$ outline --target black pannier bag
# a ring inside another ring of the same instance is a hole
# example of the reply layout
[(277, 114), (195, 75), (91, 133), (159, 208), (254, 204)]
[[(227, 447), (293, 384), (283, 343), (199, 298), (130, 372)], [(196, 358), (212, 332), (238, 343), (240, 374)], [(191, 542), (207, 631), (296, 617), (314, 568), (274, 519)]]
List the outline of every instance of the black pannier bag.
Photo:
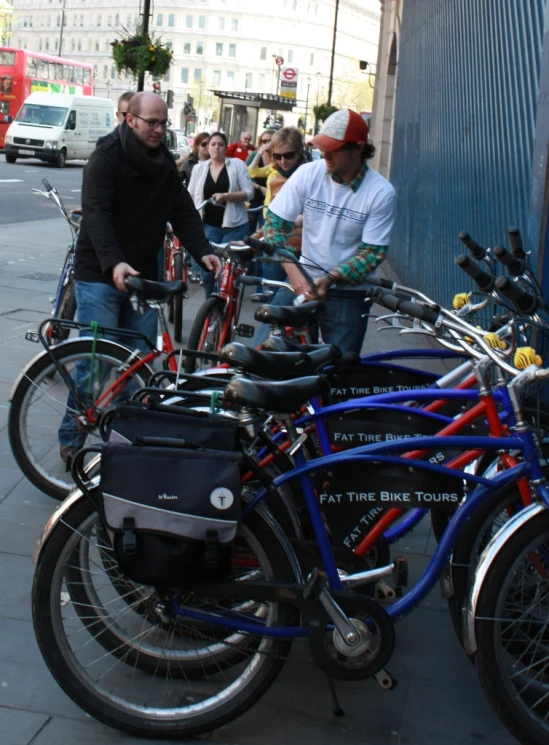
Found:
[(95, 502), (104, 526), (109, 534), (116, 559), (123, 573), (135, 581), (149, 585), (182, 589), (190, 589), (227, 578), (231, 568), (232, 550), (240, 520), (240, 453), (206, 449), (181, 441), (157, 438), (143, 438), (131, 446), (120, 444), (107, 444), (101, 447), (100, 487), (98, 498), (95, 493), (89, 495)]
[(177, 406), (159, 404), (153, 405), (140, 402), (129, 402), (110, 411), (102, 418), (100, 428), (103, 438), (112, 443), (131, 444), (136, 438), (149, 437), (165, 437), (188, 440), (197, 445), (217, 450), (232, 451), (239, 450), (238, 419), (210, 413), (197, 411)]

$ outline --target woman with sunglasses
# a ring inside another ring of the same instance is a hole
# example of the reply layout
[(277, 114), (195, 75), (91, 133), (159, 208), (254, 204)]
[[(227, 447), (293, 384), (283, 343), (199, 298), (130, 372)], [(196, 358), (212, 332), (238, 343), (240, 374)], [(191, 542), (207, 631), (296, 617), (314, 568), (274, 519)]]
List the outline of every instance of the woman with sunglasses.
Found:
[[(262, 132), (258, 139), (257, 146), (257, 150), (263, 149), (259, 159), (259, 167), (267, 167), (272, 163), (270, 145), (272, 137), (276, 130), (269, 129)], [(253, 178), (255, 193), (249, 208), (256, 208), (264, 204), (266, 192), (266, 176), (258, 177)], [(264, 220), (262, 211), (252, 213), (249, 217), (250, 227), (250, 235), (263, 226)], [(256, 157), (258, 151), (252, 151), (249, 155), (246, 161), (246, 165), (250, 166)]]
[[(244, 162), (236, 158), (226, 158), (227, 140), (224, 133), (217, 132), (210, 135), (208, 147), (210, 159), (199, 163), (193, 168), (188, 190), (197, 208), (206, 200), (213, 199), (216, 204), (207, 204), (202, 213), (205, 232), (207, 239), (215, 243), (223, 243), (240, 240), (248, 234), (249, 226), (245, 202), (251, 200), (254, 194), (254, 188)], [(215, 282), (212, 273), (202, 272), (207, 299), (214, 290)]]
[(209, 159), (208, 143), (210, 135), (206, 132), (202, 132), (197, 135), (194, 140), (191, 153), (182, 157), (176, 162), (182, 181), (186, 187), (189, 185), (193, 168), (198, 163)]

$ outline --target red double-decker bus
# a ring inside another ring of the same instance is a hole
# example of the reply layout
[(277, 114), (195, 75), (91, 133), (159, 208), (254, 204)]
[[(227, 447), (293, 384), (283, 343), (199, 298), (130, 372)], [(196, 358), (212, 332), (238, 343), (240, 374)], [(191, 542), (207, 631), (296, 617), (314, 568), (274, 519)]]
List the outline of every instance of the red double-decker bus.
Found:
[(93, 65), (26, 50), (0, 46), (0, 148), (4, 147), (5, 135), (9, 124), (4, 117), (15, 117), (26, 98), (33, 92), (62, 93), (81, 95), (93, 95)]

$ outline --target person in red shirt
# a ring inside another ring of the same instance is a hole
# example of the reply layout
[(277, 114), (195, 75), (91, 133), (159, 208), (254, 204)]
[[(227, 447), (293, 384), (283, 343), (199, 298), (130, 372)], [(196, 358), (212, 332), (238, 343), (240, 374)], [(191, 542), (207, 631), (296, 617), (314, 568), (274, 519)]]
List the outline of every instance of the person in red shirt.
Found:
[(226, 151), (226, 157), (237, 158), (245, 162), (247, 160), (249, 153), (256, 150), (255, 146), (252, 143), (252, 134), (248, 131), (243, 131), (238, 142), (229, 144)]

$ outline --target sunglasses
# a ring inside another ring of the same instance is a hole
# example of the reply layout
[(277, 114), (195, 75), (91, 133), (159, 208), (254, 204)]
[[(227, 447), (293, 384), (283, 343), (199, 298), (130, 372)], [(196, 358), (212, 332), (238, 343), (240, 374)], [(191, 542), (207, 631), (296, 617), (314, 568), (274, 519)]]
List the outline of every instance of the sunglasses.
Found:
[(265, 140), (261, 140), (260, 143), (261, 144), (270, 144), (271, 142), (271, 140), (269, 139)]
[(207, 147), (209, 143), (208, 141), (204, 141), (202, 142), (201, 142), (199, 146), (202, 147)]
[(276, 161), (283, 159), (290, 160), (296, 157), (297, 151), (289, 151), (291, 152), (283, 153), (273, 153), (272, 156)]

